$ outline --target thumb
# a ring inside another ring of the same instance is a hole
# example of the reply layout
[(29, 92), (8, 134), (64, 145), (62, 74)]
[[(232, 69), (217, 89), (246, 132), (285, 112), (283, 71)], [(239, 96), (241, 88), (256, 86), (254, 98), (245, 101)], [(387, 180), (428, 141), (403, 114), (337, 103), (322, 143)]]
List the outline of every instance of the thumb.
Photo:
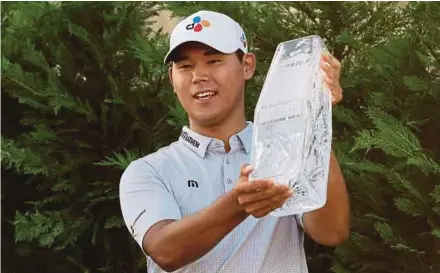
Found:
[(248, 178), (250, 174), (253, 170), (252, 166), (248, 164), (243, 164), (241, 167), (239, 179), (239, 183), (246, 182), (248, 181)]

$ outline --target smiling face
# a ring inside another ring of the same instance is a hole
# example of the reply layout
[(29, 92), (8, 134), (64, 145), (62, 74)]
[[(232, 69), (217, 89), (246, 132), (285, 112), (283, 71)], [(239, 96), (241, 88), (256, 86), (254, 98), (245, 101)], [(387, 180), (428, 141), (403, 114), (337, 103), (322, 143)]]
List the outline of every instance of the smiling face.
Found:
[(253, 54), (245, 54), (241, 62), (235, 53), (229, 54), (224, 54), (210, 47), (200, 43), (192, 42), (188, 42), (179, 47), (173, 57), (174, 60), (169, 72), (170, 79), (178, 98), (189, 117), (191, 125), (199, 127), (209, 127), (218, 126), (232, 119), (244, 118), (244, 91), (245, 81), (252, 77), (255, 67), (255, 58)]

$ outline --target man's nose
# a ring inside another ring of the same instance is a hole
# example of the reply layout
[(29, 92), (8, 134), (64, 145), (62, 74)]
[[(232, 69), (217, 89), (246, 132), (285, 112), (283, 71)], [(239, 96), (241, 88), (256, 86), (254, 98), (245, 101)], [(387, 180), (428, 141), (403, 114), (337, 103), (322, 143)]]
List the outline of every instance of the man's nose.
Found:
[(207, 81), (208, 79), (208, 69), (207, 69), (204, 67), (198, 65), (194, 67), (193, 72), (193, 78), (192, 82), (195, 83), (201, 82), (203, 81)]

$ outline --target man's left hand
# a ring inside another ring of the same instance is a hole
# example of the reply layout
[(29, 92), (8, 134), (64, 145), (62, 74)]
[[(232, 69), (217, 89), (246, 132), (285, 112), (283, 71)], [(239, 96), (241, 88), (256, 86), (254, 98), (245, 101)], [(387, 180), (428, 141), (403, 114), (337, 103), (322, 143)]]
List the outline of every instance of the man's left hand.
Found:
[(341, 65), (339, 61), (329, 53), (324, 53), (321, 59), (320, 65), (321, 69), (325, 72), (325, 76), (324, 81), (327, 86), (330, 90), (332, 98), (332, 105), (339, 103), (343, 98), (342, 89), (339, 82), (340, 78), (341, 70)]

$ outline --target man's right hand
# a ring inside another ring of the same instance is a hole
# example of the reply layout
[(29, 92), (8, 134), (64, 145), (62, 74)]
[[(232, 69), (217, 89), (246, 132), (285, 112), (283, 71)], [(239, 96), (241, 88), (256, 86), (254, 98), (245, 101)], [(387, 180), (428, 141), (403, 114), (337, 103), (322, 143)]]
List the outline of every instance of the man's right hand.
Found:
[(250, 182), (249, 180), (249, 176), (252, 171), (252, 167), (249, 165), (243, 165), (240, 172), (240, 176), (234, 190), (237, 195), (238, 202), (248, 214), (250, 214), (256, 218), (259, 218), (265, 216), (283, 205), (286, 200), (292, 196), (292, 192), (287, 185), (279, 185), (274, 183), (273, 179), (260, 179)]

